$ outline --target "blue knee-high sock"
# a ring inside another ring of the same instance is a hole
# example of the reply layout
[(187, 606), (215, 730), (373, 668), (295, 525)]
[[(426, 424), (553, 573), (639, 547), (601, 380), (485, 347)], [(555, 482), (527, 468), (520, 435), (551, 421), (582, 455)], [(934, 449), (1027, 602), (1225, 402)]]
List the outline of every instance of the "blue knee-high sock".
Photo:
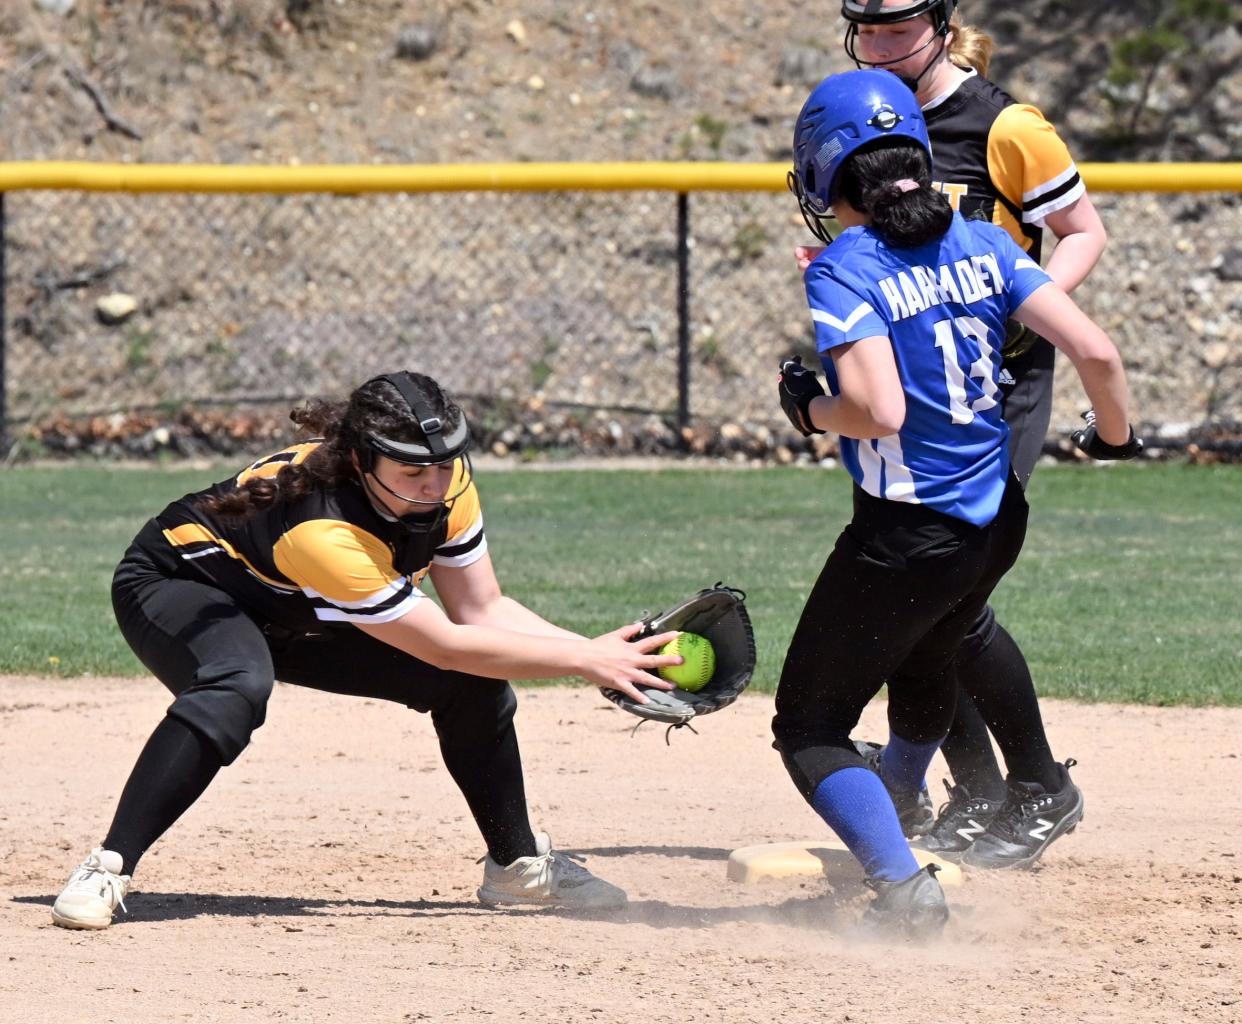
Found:
[(880, 758), (880, 776), (890, 791), (897, 793), (912, 793), (924, 787), (927, 768), (944, 738), (928, 744), (917, 744), (909, 742), (890, 732), (889, 739)]
[(823, 780), (814, 791), (811, 802), (813, 807), (861, 863), (867, 876), (887, 881), (902, 881), (920, 869), (905, 839), (892, 801), (883, 783), (873, 772), (863, 767), (848, 767), (835, 772)]

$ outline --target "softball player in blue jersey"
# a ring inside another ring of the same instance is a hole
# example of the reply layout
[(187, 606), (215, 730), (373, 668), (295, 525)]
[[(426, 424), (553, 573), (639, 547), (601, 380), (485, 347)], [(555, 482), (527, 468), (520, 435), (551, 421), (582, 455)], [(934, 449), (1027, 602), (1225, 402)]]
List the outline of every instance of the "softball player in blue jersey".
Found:
[[(1037, 262), (1045, 241), (1056, 239), (1045, 268), (1054, 282), (1071, 293), (1096, 264), (1108, 237), (1067, 146), (1037, 108), (1015, 100), (987, 78), (994, 43), (985, 32), (960, 20), (957, 0), (842, 0), (841, 13), (846, 25), (845, 50), (858, 66), (890, 70), (914, 91), (925, 116), (933, 157), (934, 185), (964, 217), (999, 224)], [(941, 752), (954, 780), (933, 823), (929, 805), (907, 832), (921, 849), (977, 867), (1001, 869), (1034, 864), (1061, 833), (1057, 819), (1027, 809), (1046, 795), (1076, 786), (1054, 755), (1044, 727), (1034, 683), (1019, 646), (988, 606), (963, 641), (957, 660), (958, 708)], [(1000, 380), (1003, 416), (1010, 429), (1008, 445), (1014, 473), (1025, 488), (1042, 452), (1052, 412), (1055, 348), (1022, 324), (1010, 321)], [(994, 734), (1010, 774), (1007, 781), (995, 756), (990, 732)], [(1059, 801), (1072, 817), (1082, 813), (1082, 800)], [(812, 251), (804, 248), (798, 258), (809, 263)]]
[[(854, 480), (854, 512), (808, 597), (782, 668), (773, 726), (777, 748), (801, 793), (858, 858), (877, 896), (865, 914), (868, 925), (912, 934), (935, 933), (949, 915), (934, 869), (920, 870), (906, 842), (900, 817), (915, 811), (923, 775), (952, 721), (956, 699), (955, 653), (998, 582), (1015, 561), (1025, 536), (1027, 505), (1010, 465), (999, 391), (1000, 351), (1012, 316), (1052, 341), (1073, 363), (1096, 410), (1097, 421), (1076, 439), (1084, 450), (1098, 458), (1131, 458), (1141, 447), (1129, 426), (1126, 380), (1115, 346), (1001, 227), (963, 219), (931, 185), (930, 152), (923, 115), (913, 93), (888, 71), (862, 70), (829, 77), (812, 92), (796, 122), (791, 186), (813, 231), (824, 233), (819, 219), (833, 216), (845, 230), (808, 267), (804, 280), (828, 392), (794, 359), (782, 365), (779, 396), (790, 421), (804, 433), (834, 431), (841, 435), (842, 461)], [(870, 766), (848, 738), (866, 704), (887, 683), (890, 736), (879, 763)]]

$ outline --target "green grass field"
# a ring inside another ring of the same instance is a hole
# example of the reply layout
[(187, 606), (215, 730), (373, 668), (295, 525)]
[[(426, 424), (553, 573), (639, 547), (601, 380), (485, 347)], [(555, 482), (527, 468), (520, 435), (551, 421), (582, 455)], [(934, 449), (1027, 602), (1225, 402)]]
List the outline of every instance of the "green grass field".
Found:
[[(1039, 469), (1031, 486), (1032, 523), (1023, 557), (994, 598), (1002, 620), (1024, 649), (1044, 695), (1161, 704), (1242, 704), (1242, 469), (1154, 465)], [(602, 632), (719, 580), (746, 590), (760, 649), (756, 688), (772, 690), (800, 605), (849, 511), (849, 481), (844, 472), (773, 469), (747, 471), (679, 468), (656, 471), (518, 470), (483, 474), (480, 482), (492, 554), (506, 591), (555, 621), (586, 633)], [(75, 465), (0, 470), (0, 672), (52, 674), (139, 674), (142, 670), (115, 630), (107, 594), (112, 568), (142, 521), (171, 499), (229, 472)]]

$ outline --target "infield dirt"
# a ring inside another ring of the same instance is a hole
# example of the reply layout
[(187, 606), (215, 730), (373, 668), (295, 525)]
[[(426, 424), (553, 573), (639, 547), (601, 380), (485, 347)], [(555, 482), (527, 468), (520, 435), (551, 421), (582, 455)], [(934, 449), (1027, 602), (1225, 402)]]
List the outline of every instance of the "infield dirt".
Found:
[[(727, 854), (738, 846), (826, 834), (789, 782), (769, 739), (770, 697), (753, 695), (701, 722), (699, 736), (642, 728), (588, 687), (520, 689), (519, 721), (532, 819), (598, 874), (628, 889), (632, 904), (620, 913), (583, 918), (552, 911), (487, 911), (475, 901), (482, 850), (473, 822), (442, 766), (429, 720), (403, 708), (280, 686), (254, 743), (143, 861), (118, 923), (103, 933), (70, 932), (52, 926), (48, 909), (73, 866), (100, 840), (133, 760), (169, 700), (149, 679), (25, 679), (0, 677), (0, 771), (6, 781), (0, 823), (0, 1020), (71, 1022), (221, 1021), (762, 1022), (1058, 1021), (1235, 1022), (1242, 1016), (1242, 709), (1167, 709), (1049, 702), (1044, 709), (1058, 755), (1075, 756), (1088, 810), (1079, 830), (1056, 844), (1034, 872), (969, 874), (963, 887), (949, 892), (954, 914), (942, 942), (928, 948), (859, 944), (848, 934), (869, 894), (853, 880), (802, 879), (741, 886), (725, 881)], [(872, 705), (859, 735), (882, 737), (884, 705)], [(939, 796), (940, 761), (928, 778)]]

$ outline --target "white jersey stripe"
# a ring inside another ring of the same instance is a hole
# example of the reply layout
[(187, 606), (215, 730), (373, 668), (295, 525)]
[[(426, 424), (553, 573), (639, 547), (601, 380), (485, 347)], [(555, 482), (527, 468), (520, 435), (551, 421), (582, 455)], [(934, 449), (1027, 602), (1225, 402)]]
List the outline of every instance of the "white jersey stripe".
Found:
[(345, 622), (379, 624), (390, 622), (400, 618), (412, 609), (425, 595), (421, 590), (414, 588), (408, 597), (391, 608), (379, 613), (355, 613), (337, 607), (315, 608), (316, 617), (321, 621), (332, 622)]
[(432, 564), (453, 567), (462, 567), (471, 564), (481, 558), (487, 551), (487, 541), (484, 536), (479, 543), (463, 554), (452, 556), (437, 554), (432, 558)]
[[(405, 577), (401, 577), (364, 598), (353, 601), (337, 600), (322, 594), (309, 587), (302, 587), (303, 591), (308, 597), (329, 603), (338, 608), (347, 610), (354, 609), (362, 611), (383, 604), (396, 596), (403, 590), (411, 586), (409, 579)], [(413, 590), (417, 593), (417, 587)]]
[(183, 551), (179, 556), (184, 560), (189, 561), (206, 556), (211, 555), (225, 553), (224, 548), (217, 546), (213, 546), (198, 551), (189, 553)]
[(1060, 174), (1033, 189), (1023, 193), (1022, 202), (1024, 206), (1030, 205), (1041, 196), (1058, 190), (1063, 185), (1079, 174), (1076, 165), (1071, 162), (1068, 168)]
[(874, 448), (874, 442), (861, 440), (856, 443), (859, 463), (863, 478), (858, 482), (864, 491), (877, 497), (881, 497), (880, 488), (882, 476), (882, 464), (880, 456)]
[[(1027, 207), (1031, 200), (1025, 197), (1022, 218), (1025, 222), (1042, 228), (1047, 217), (1071, 205), (1086, 194), (1085, 184), (1080, 178), (1075, 185), (1062, 194), (1055, 195), (1044, 204)], [(1025, 195), (1035, 199), (1047, 193), (1054, 183), (1061, 183), (1078, 174), (1077, 169), (1072, 166), (1069, 170), (1061, 175), (1048, 185)]]
[(472, 525), (459, 535), (443, 543), (438, 550), (455, 547), (463, 544), (475, 537), (483, 528), (483, 518), (481, 512)]
[(898, 435), (889, 435), (876, 441), (880, 457), (884, 460), (886, 482), (883, 497), (890, 500), (908, 503), (922, 504), (915, 493), (915, 483), (910, 470), (905, 464), (904, 454)]
[(869, 313), (873, 312), (872, 306), (868, 303), (863, 303), (854, 309), (844, 321), (840, 320), (823, 310), (811, 308), (810, 312), (813, 321), (823, 323), (845, 333), (860, 320)]
[(1047, 218), (1053, 214), (1071, 205), (1087, 193), (1085, 183), (1080, 181), (1076, 187), (1046, 204), (1033, 210), (1024, 213), (1023, 218), (1026, 222), (1038, 227), (1043, 228)]

